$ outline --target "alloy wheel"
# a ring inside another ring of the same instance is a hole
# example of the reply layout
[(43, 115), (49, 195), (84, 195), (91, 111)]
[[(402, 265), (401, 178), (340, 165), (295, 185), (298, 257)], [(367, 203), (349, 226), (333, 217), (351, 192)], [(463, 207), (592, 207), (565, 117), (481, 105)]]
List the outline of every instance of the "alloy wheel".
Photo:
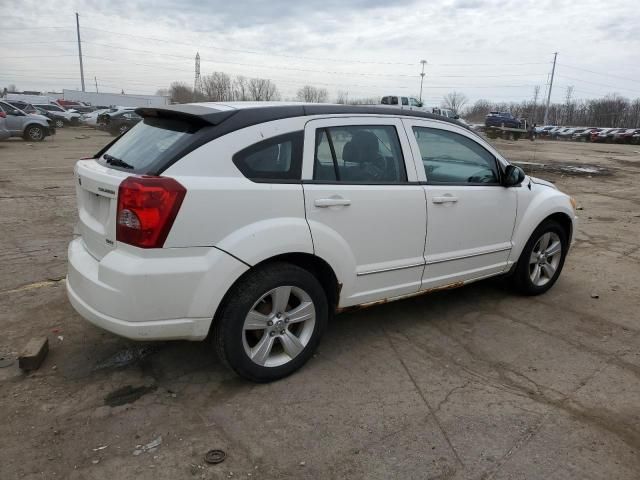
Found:
[(267, 367), (275, 367), (283, 365), (292, 360), (302, 352), (311, 339), (314, 330), (316, 318), (316, 309), (311, 297), (302, 289), (292, 286), (279, 286), (263, 295), (251, 308), (245, 319), (243, 327), (243, 344), (246, 355), (256, 364)]
[(529, 274), (532, 284), (539, 287), (545, 285), (553, 278), (560, 263), (562, 255), (562, 243), (560, 237), (554, 232), (545, 232), (538, 240), (534, 246), (529, 261)]

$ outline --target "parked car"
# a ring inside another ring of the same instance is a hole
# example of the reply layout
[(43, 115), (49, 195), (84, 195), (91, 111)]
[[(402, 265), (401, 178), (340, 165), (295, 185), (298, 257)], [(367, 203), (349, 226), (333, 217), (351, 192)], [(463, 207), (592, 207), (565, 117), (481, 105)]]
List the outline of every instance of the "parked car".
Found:
[(5, 119), (6, 127), (10, 132), (12, 137), (21, 137), (26, 140), (35, 141), (41, 141), (48, 136), (55, 134), (55, 128), (51, 120), (41, 115), (33, 114), (28, 114), (4, 101), (0, 101), (0, 110), (6, 114)]
[(617, 133), (622, 133), (626, 131), (626, 129), (622, 128), (614, 128), (607, 132), (605, 140), (608, 143), (613, 143), (615, 139), (616, 138), (614, 138)]
[(550, 130), (549, 135), (552, 140), (557, 140), (560, 136), (560, 135), (569, 130), (571, 129), (567, 127), (558, 127), (558, 128)]
[(640, 144), (640, 133), (635, 133), (637, 134), (632, 135), (631, 142), (633, 144)]
[(485, 119), (485, 127), (494, 126), (499, 127), (503, 126), (509, 128), (521, 128), (521, 120), (515, 117), (509, 112), (490, 112)]
[(619, 129), (613, 136), (613, 141), (616, 143), (631, 143), (632, 138), (634, 134), (640, 132), (640, 129)]
[[(462, 121), (459, 116), (459, 115), (452, 110), (438, 107), (434, 107), (433, 109), (432, 107), (432, 113), (438, 115), (448, 118), (454, 119), (460, 121)], [(463, 121), (465, 124), (466, 122)]]
[(113, 113), (103, 114), (98, 117), (98, 128), (108, 131), (114, 136), (122, 134), (126, 132), (143, 119), (133, 111), (124, 110)]
[(551, 130), (559, 127), (552, 125), (548, 125), (546, 126), (540, 127), (540, 131), (535, 133), (538, 133), (539, 136), (544, 137), (548, 137)]
[(581, 141), (586, 142), (591, 140), (591, 134), (594, 132), (600, 131), (601, 129), (593, 127), (589, 127), (573, 133), (572, 139), (576, 141)]
[(81, 119), (80, 120), (81, 124), (95, 128), (97, 127), (98, 116), (103, 113), (107, 112), (111, 109), (100, 109), (92, 112), (81, 115)]
[(11, 134), (6, 125), (6, 114), (4, 111), (0, 110), (0, 141), (8, 140), (11, 136)]
[(580, 129), (572, 128), (566, 128), (558, 133), (557, 135), (557, 139), (564, 140), (566, 141), (571, 139), (574, 133)]
[(591, 134), (591, 142), (598, 143), (605, 142), (607, 137), (607, 134), (611, 131), (615, 129), (611, 128), (602, 128), (597, 131), (593, 131)]
[(66, 289), (72, 306), (91, 323), (124, 337), (143, 340), (180, 339), (196, 340), (211, 339), (213, 349), (237, 374), (259, 383), (284, 377), (301, 367), (314, 353), (331, 314), (469, 283), (495, 275), (509, 275), (514, 286), (526, 295), (544, 294), (558, 279), (575, 230), (575, 201), (547, 181), (527, 176), (521, 168), (511, 164), (482, 137), (454, 121), (428, 113), (412, 111), (390, 113), (384, 108), (341, 105), (241, 103), (210, 103), (136, 109), (143, 120), (90, 159), (78, 161), (74, 170), (79, 214), (78, 235), (69, 245)]
[(23, 101), (9, 100), (3, 100), (7, 103), (19, 109), (28, 114), (33, 113), (39, 114), (38, 110), (32, 105), (28, 103)]
[(75, 126), (79, 124), (80, 117), (80, 113), (71, 112), (66, 110), (62, 107), (52, 104), (33, 104), (34, 106), (42, 109), (52, 113), (52, 114), (56, 120), (56, 127), (60, 126), (59, 125), (59, 120), (61, 119), (63, 123), (68, 125)]

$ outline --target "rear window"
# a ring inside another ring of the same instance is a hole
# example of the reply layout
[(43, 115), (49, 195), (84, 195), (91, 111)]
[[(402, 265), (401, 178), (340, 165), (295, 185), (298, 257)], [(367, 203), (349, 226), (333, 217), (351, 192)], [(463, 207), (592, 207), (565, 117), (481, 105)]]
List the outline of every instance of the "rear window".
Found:
[(151, 166), (171, 159), (181, 150), (191, 142), (199, 127), (181, 119), (157, 118), (145, 118), (118, 139), (104, 151), (100, 155), (99, 162), (105, 166), (135, 173), (146, 173), (151, 170)]

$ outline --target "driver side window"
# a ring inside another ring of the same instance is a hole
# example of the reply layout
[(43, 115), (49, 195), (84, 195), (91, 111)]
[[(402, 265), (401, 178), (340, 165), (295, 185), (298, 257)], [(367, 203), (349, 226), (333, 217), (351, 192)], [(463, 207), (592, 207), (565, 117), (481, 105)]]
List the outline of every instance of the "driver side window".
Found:
[(314, 180), (321, 181), (347, 183), (403, 183), (407, 181), (407, 176), (401, 148), (395, 126), (370, 125), (372, 126), (343, 126), (323, 128), (316, 131), (316, 141), (314, 167)]
[(499, 174), (496, 159), (490, 152), (473, 140), (465, 136), (450, 131), (423, 127), (412, 127), (417, 141), (428, 184), (481, 185), (499, 185)]

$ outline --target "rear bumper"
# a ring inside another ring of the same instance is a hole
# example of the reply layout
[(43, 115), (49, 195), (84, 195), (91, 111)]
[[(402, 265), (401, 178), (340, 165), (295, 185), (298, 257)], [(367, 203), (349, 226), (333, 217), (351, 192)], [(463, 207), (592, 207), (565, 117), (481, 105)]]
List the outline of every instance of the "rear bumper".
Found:
[(67, 294), (71, 304), (80, 315), (93, 324), (103, 329), (124, 337), (136, 340), (170, 340), (174, 339), (201, 340), (207, 336), (213, 316), (221, 299), (236, 278), (246, 270), (246, 265), (227, 254), (214, 248), (159, 249), (152, 251), (144, 251), (140, 256), (126, 248), (116, 248), (98, 261), (87, 251), (81, 236), (69, 243), (68, 256)]

